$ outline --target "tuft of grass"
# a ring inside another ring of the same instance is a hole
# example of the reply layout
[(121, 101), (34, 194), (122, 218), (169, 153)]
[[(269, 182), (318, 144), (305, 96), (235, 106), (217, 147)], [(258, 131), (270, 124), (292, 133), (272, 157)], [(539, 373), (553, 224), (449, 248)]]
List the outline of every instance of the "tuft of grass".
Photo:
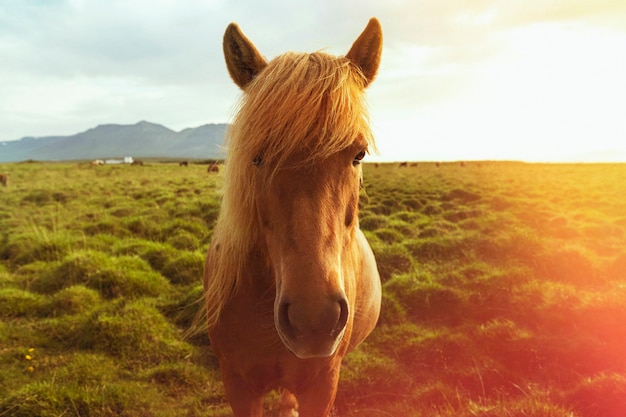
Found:
[(0, 317), (7, 318), (11, 318), (29, 316), (36, 316), (40, 311), (45, 302), (44, 297), (38, 294), (15, 288), (0, 288)]
[(205, 257), (203, 254), (196, 252), (182, 252), (181, 254), (163, 266), (162, 273), (174, 284), (180, 284), (184, 285), (191, 284), (197, 284), (202, 282), (203, 270)]
[(461, 293), (453, 288), (448, 287), (433, 281), (430, 277), (426, 276), (417, 277), (411, 274), (405, 274), (401, 275), (396, 275), (384, 285), (384, 292), (392, 295), (402, 305), (406, 308), (407, 316), (412, 322), (429, 322), (444, 321), (448, 323), (453, 323), (461, 319), (461, 313), (465, 302)]
[(581, 415), (588, 416), (594, 416), (617, 417), (626, 415), (626, 375), (615, 373), (601, 373), (585, 378), (579, 382), (576, 387), (567, 394), (567, 398), (568, 402), (573, 404), (576, 409)]
[(101, 304), (102, 300), (100, 293), (93, 289), (80, 285), (74, 285), (65, 288), (59, 291), (52, 296), (44, 312), (45, 316), (54, 317), (64, 315), (83, 314), (97, 307)]
[(408, 273), (414, 269), (415, 265), (414, 259), (403, 244), (376, 244), (372, 241), (372, 248), (378, 263), (378, 269), (382, 282), (385, 282), (392, 278), (393, 275)]
[(153, 365), (166, 361), (181, 361), (192, 353), (192, 347), (180, 340), (180, 332), (169, 323), (165, 319), (151, 302), (144, 300), (138, 300), (128, 303), (121, 301), (95, 311), (87, 318), (74, 335), (76, 344), (83, 349), (91, 350), (115, 357), (121, 363), (128, 367), (144, 367), (148, 365)]
[(194, 234), (187, 231), (181, 230), (183, 231), (178, 231), (167, 239), (167, 242), (175, 248), (179, 250), (185, 250), (192, 251), (196, 250), (201, 247), (200, 241)]
[(68, 256), (55, 267), (48, 272), (32, 282), (32, 289), (38, 292), (50, 294), (73, 285), (83, 285), (99, 291), (103, 296), (109, 298), (122, 296), (132, 298), (147, 296), (157, 296), (170, 290), (168, 282), (159, 274), (152, 270), (148, 263), (138, 257), (126, 256), (112, 257), (101, 252), (89, 251), (79, 251)]
[(48, 232), (44, 230), (37, 229), (33, 232), (27, 232), (14, 235), (9, 238), (7, 243), (0, 248), (0, 258), (5, 259), (10, 264), (18, 266), (25, 265), (33, 262), (42, 261), (50, 262), (59, 260), (71, 253), (73, 249), (80, 246), (81, 242), (73, 235), (65, 231), (53, 232)]
[(37, 416), (50, 417), (62, 415), (135, 416), (150, 415), (150, 401), (158, 398), (158, 392), (148, 384), (134, 381), (119, 369), (114, 359), (95, 354), (86, 354), (75, 354), (48, 378), (31, 382), (8, 393), (0, 403), (0, 415), (9, 415), (17, 417)]

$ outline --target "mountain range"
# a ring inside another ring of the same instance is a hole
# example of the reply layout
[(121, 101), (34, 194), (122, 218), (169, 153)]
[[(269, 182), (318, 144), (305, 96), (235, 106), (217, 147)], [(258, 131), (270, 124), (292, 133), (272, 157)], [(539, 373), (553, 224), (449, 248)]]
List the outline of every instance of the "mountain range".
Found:
[(183, 158), (220, 159), (224, 157), (222, 145), (229, 124), (209, 124), (176, 132), (164, 126), (144, 121), (131, 125), (106, 124), (69, 136), (25, 137), (20, 140), (0, 142), (0, 162), (15, 162), (27, 160), (53, 161), (102, 159), (129, 156), (136, 158)]

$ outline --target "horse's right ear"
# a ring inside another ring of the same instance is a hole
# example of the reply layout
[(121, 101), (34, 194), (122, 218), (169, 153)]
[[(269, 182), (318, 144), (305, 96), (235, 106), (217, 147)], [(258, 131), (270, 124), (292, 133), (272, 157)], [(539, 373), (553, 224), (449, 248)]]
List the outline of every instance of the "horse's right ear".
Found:
[(223, 44), (223, 49), (228, 70), (232, 79), (240, 88), (244, 89), (249, 82), (253, 80), (256, 76), (268, 63), (259, 52), (254, 45), (243, 33), (236, 23), (231, 23), (227, 28), (224, 35)]

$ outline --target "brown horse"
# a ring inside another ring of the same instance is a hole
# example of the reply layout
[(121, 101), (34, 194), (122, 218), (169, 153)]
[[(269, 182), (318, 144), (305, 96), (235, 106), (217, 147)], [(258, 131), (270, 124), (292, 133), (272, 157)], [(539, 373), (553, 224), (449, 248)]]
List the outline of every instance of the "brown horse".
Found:
[(210, 173), (219, 173), (219, 165), (215, 163), (208, 165), (207, 172)]
[(360, 161), (374, 144), (363, 99), (365, 87), (374, 79), (378, 69), (382, 47), (382, 30), (378, 20), (372, 19), (346, 56), (335, 57), (325, 53), (287, 53), (267, 62), (235, 23), (228, 26), (224, 38), (224, 51), (229, 74), (244, 93), (238, 112), (228, 134), (229, 145), (224, 177), (224, 191), (221, 209), (205, 264), (204, 281), (209, 334), (212, 347), (219, 361), (227, 397), (236, 416), (261, 417), (264, 394), (273, 389), (280, 389), (281, 416), (326, 417), (330, 412), (335, 398), (342, 358), (372, 331), (378, 321), (381, 299), (381, 283), (372, 251), (359, 227), (357, 215), (361, 169)]
[(8, 184), (8, 175), (0, 173), (0, 184), (1, 184), (6, 187)]

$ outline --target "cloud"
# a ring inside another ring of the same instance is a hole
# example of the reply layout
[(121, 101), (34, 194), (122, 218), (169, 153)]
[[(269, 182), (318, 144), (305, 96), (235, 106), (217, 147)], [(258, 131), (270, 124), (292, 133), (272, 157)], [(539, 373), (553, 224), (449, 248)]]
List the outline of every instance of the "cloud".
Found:
[[(469, 152), (460, 136), (472, 135), (473, 151), (502, 149), (500, 136), (541, 136), (542, 130), (554, 136), (597, 131), (607, 137), (622, 137), (618, 112), (626, 103), (615, 95), (626, 94), (623, 80), (626, 24), (626, 2), (600, 0), (592, 2), (561, 0), (546, 2), (538, 0), (439, 0), (342, 0), (268, 1), (186, 0), (111, 0), (106, 2), (82, 0), (4, 0), (0, 5), (0, 53), (2, 60), (0, 106), (0, 141), (28, 135), (71, 134), (101, 123), (132, 123), (145, 119), (177, 129), (204, 123), (228, 121), (240, 92), (230, 80), (223, 61), (221, 39), (227, 24), (235, 20), (268, 59), (289, 50), (312, 51), (323, 49), (334, 54), (345, 54), (373, 15), (381, 20), (385, 37), (382, 64), (377, 80), (368, 90), (374, 124), (379, 136), (402, 136), (402, 128), (411, 130), (429, 145), (415, 151), (416, 158), (430, 150)], [(558, 113), (558, 118), (544, 116), (548, 111)], [(543, 98), (535, 105), (536, 90)]]
[[(198, 64), (212, 62), (206, 59), (207, 47), (198, 38), (219, 39), (219, 31), (210, 22), (211, 10), (197, 5), (191, 9), (184, 7), (172, 7), (173, 3), (159, 2), (158, 6), (151, 2), (122, 2), (118, 1), (96, 2), (66, 2), (53, 7), (45, 3), (35, 6), (16, 7), (1, 20), (2, 26), (8, 22), (9, 36), (13, 43), (11, 59), (16, 67), (27, 68), (33, 73), (44, 73), (49, 76), (65, 76), (78, 74), (103, 75), (117, 75), (165, 79), (176, 77), (178, 81), (189, 79), (189, 74), (197, 80), (201, 75)], [(182, 70), (187, 71), (186, 77), (179, 77)]]
[[(146, 119), (180, 128), (211, 121), (228, 120), (228, 105), (216, 105), (215, 97), (232, 97), (236, 89), (231, 86), (224, 66), (220, 48), (221, 34), (227, 23), (215, 11), (216, 4), (197, 2), (181, 8), (179, 2), (115, 1), (104, 2), (82, 1), (35, 2), (31, 1), (15, 2), (0, 6), (0, 48), (3, 58), (3, 69), (0, 80), (5, 87), (0, 102), (3, 124), (0, 139), (12, 139), (25, 135), (67, 134), (90, 127), (94, 121), (123, 123)], [(19, 126), (12, 135), (9, 126)], [(67, 125), (73, 119), (74, 131)]]

